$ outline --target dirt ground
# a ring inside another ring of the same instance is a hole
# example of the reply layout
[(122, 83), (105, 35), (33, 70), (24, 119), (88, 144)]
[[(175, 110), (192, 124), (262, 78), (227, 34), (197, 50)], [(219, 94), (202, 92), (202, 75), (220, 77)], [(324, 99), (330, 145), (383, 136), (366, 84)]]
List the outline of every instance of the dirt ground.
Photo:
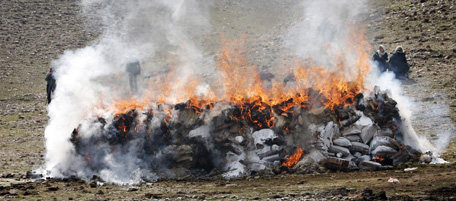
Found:
[[(79, 13), (80, 9), (76, 0), (5, 0), (0, 2), (0, 67), (1, 71), (0, 106), (0, 163), (0, 199), (10, 200), (23, 199), (33, 200), (114, 199), (221, 199), (336, 199), (361, 200), (386, 198), (395, 200), (424, 199), (456, 199), (456, 143), (454, 139), (441, 156), (451, 163), (438, 165), (405, 164), (388, 171), (339, 173), (330, 172), (311, 175), (298, 175), (280, 174), (273, 177), (255, 176), (228, 181), (220, 179), (209, 181), (199, 181), (190, 179), (183, 181), (161, 181), (133, 186), (97, 185), (96, 181), (89, 183), (71, 178), (62, 180), (50, 179), (33, 181), (26, 177), (27, 172), (43, 165), (45, 152), (44, 129), (48, 121), (44, 77), (50, 66), (50, 62), (66, 50), (84, 47), (98, 37), (95, 31), (86, 31)], [(456, 1), (421, 0), (411, 1), (399, 0), (387, 1), (369, 1), (371, 7), (366, 17), (369, 41), (373, 46), (372, 53), (377, 45), (384, 44), (389, 53), (399, 44), (405, 48), (411, 69), (409, 80), (403, 82), (404, 94), (410, 98), (416, 109), (413, 119), (414, 128), (419, 133), (434, 139), (452, 128), (456, 119), (456, 36)], [(290, 22), (301, 17), (300, 10), (295, 6), (298, 1), (284, 1), (272, 0), (261, 6), (243, 6), (237, 1), (217, 1), (211, 11), (214, 37), (218, 37), (218, 31), (229, 37), (238, 37), (248, 30), (249, 34), (247, 41), (251, 41), (252, 52), (265, 55), (263, 60), (252, 59), (248, 61), (259, 66), (273, 63), (275, 50), (271, 41), (278, 40), (275, 36), (281, 33)], [(257, 16), (255, 12), (264, 8), (275, 8), (269, 15)], [(208, 43), (207, 49), (215, 48), (216, 43)], [(419, 167), (414, 171), (403, 171), (409, 167)], [(391, 178), (399, 179), (398, 183), (387, 182)], [(238, 18), (228, 17), (234, 15), (242, 16)]]

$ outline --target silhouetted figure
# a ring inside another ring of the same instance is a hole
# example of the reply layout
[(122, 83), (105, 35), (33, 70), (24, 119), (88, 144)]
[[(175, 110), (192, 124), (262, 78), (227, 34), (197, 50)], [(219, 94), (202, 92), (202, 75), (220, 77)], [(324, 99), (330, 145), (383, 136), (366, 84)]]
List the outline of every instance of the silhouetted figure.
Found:
[(260, 73), (260, 79), (263, 81), (270, 81), (276, 77), (268, 70), (262, 70)]
[(407, 62), (405, 55), (401, 46), (398, 46), (395, 51), (390, 58), (389, 63), (389, 70), (394, 72), (396, 76), (397, 79), (404, 79), (408, 77), (408, 72), (410, 68)]
[(132, 92), (136, 94), (138, 90), (137, 85), (137, 77), (140, 73), (140, 62), (137, 60), (135, 60), (135, 61), (127, 63), (126, 69), (128, 73), (129, 77), (129, 80), (131, 92)]
[(285, 85), (289, 82), (295, 82), (296, 80), (296, 78), (294, 74), (293, 73), (289, 73), (284, 79), (283, 82)]
[(49, 104), (51, 101), (52, 97), (51, 97), (55, 90), (56, 86), (56, 81), (54, 73), (54, 69), (52, 68), (50, 68), (50, 70), (47, 74), (45, 78), (45, 79), (47, 82), (46, 93), (47, 91), (47, 103)]
[(385, 72), (388, 68), (388, 54), (385, 50), (384, 46), (382, 45), (380, 45), (378, 49), (375, 53), (372, 58), (373, 61), (377, 63), (377, 67), (378, 66), (381, 73)]
[(290, 84), (288, 83), (292, 84), (296, 82), (296, 77), (294, 73), (293, 69), (288, 69), (288, 71), (286, 75), (283, 80), (283, 82), (284, 86), (286, 86)]
[(267, 66), (263, 66), (261, 72), (258, 74), (260, 74), (260, 78), (262, 82), (263, 86), (263, 87), (268, 88), (272, 88), (272, 81), (275, 77), (274, 74), (271, 73), (269, 67)]

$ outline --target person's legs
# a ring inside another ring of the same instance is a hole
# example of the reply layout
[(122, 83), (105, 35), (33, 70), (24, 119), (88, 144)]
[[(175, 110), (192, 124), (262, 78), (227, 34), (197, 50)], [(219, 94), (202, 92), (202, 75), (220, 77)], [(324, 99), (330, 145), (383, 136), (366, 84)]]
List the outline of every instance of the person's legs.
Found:
[(47, 103), (49, 104), (51, 101), (51, 97), (52, 91), (51, 90), (47, 90)]
[(132, 93), (136, 93), (137, 91), (137, 85), (136, 76), (131, 74), (129, 74), (129, 77), (130, 89)]
[(137, 93), (138, 91), (137, 83), (136, 74), (135, 76), (134, 74), (133, 79), (134, 93)]

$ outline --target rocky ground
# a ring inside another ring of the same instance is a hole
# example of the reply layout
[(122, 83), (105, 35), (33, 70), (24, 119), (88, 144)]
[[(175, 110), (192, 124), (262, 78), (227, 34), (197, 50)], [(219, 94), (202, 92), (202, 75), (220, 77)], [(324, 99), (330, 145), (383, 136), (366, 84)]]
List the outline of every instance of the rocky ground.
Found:
[(308, 175), (294, 175), (284, 174), (273, 176), (254, 176), (228, 181), (221, 179), (216, 179), (209, 181), (197, 181), (189, 179), (178, 181), (161, 181), (153, 183), (144, 183), (133, 186), (122, 186), (104, 185), (96, 180), (90, 183), (70, 178), (62, 180), (51, 179), (39, 181), (14, 184), (4, 187), (0, 186), (0, 196), (5, 199), (79, 200), (107, 200), (111, 199), (118, 200), (162, 199), (169, 198), (173, 200), (218, 200), (222, 199), (237, 200), (335, 200), (438, 200), (448, 200), (455, 199), (456, 187), (454, 183), (456, 175), (455, 164), (448, 165), (419, 165), (417, 170), (408, 172), (401, 169), (393, 170), (372, 172), (328, 173)]
[[(44, 144), (44, 129), (48, 120), (46, 109), (44, 77), (49, 68), (51, 62), (66, 50), (84, 47), (97, 37), (95, 33), (85, 31), (82, 18), (78, 16), (79, 10), (78, 1), (5, 0), (0, 2), (1, 15), (0, 28), (0, 67), (1, 71), (0, 106), (0, 152), (2, 156), (0, 160), (0, 199), (146, 199), (150, 198), (197, 199), (299, 199), (381, 199), (386, 197), (390, 199), (455, 199), (456, 190), (455, 181), (456, 142), (453, 140), (443, 154), (443, 158), (452, 163), (444, 165), (430, 165), (408, 164), (389, 171), (344, 173), (326, 173), (314, 175), (293, 175), (281, 174), (274, 177), (249, 177), (231, 181), (220, 180), (210, 181), (161, 181), (154, 183), (146, 183), (131, 187), (89, 184), (76, 179), (56, 180), (52, 179), (32, 182), (26, 177), (26, 172), (38, 168), (43, 164)], [(417, 132), (436, 139), (453, 125), (456, 118), (456, 84), (455, 80), (456, 50), (455, 27), (456, 19), (454, 1), (428, 0), (404, 1), (396, 0), (390, 1), (368, 1), (372, 6), (371, 14), (367, 16), (368, 37), (374, 49), (378, 44), (384, 44), (390, 53), (398, 44), (405, 48), (411, 68), (410, 80), (403, 81), (404, 92), (416, 106), (416, 114), (413, 118), (414, 127)], [(252, 53), (268, 55), (274, 51), (274, 41), (292, 19), (302, 17), (294, 5), (297, 1), (270, 1), (266, 6), (276, 8), (274, 13), (259, 17), (255, 16), (255, 9), (264, 9), (260, 6), (253, 8), (245, 7), (235, 1), (216, 2), (213, 12), (214, 36), (220, 31), (231, 37), (238, 37), (249, 30), (249, 38), (253, 45)], [(249, 60), (257, 65), (271, 64), (274, 56), (269, 56), (266, 60)], [(416, 171), (405, 172), (404, 167), (419, 167)], [(276, 16), (278, 20), (271, 19), (264, 23), (259, 19), (271, 17)], [(398, 179), (400, 183), (388, 182), (390, 177)], [(229, 18), (232, 14), (242, 16), (241, 19)], [(253, 20), (252, 26), (244, 24), (248, 20)], [(207, 43), (208, 49), (216, 45)]]

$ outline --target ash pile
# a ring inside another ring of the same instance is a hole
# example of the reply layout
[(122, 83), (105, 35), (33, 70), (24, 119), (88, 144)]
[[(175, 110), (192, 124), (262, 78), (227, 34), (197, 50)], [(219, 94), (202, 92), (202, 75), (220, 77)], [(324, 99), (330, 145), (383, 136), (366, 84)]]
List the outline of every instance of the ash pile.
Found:
[(108, 115), (83, 121), (73, 132), (71, 140), (76, 158), (84, 164), (84, 170), (77, 168), (68, 170), (65, 174), (90, 177), (94, 175), (109, 177), (106, 172), (120, 172), (131, 174), (138, 171), (152, 173), (153, 177), (140, 176), (144, 179), (218, 178), (230, 178), (251, 175), (272, 175), (284, 172), (297, 173), (309, 173), (330, 170), (342, 171), (365, 170), (381, 170), (399, 163), (418, 161), (422, 153), (408, 145), (404, 145), (401, 130), (401, 118), (395, 101), (385, 92), (376, 87), (367, 95), (360, 93), (348, 99), (342, 104), (329, 107), (324, 106), (325, 98), (319, 93), (310, 89), (307, 93), (311, 101), (297, 102), (298, 97), (273, 105), (269, 105), (259, 99), (241, 104), (225, 103), (209, 103), (202, 106), (195, 106), (190, 102), (173, 105), (163, 104), (155, 104), (146, 109), (141, 110), (133, 109), (125, 113)]

